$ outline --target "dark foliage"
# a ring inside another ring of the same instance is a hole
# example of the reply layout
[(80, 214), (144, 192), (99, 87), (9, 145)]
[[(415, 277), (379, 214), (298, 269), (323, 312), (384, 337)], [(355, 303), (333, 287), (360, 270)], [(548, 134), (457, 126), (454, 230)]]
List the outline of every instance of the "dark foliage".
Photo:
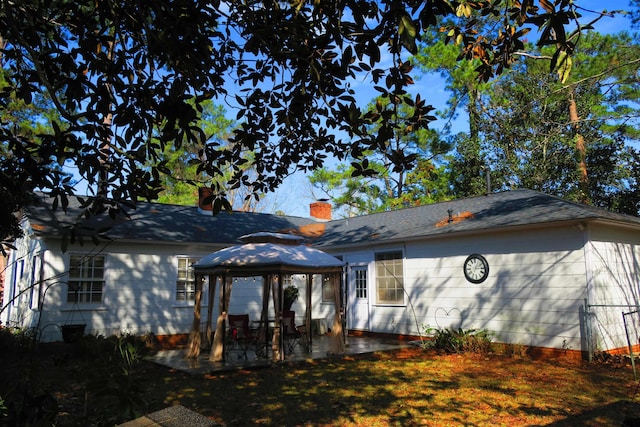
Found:
[[(235, 170), (229, 187), (248, 186), (257, 194), (275, 189), (293, 169), (307, 171), (321, 166), (328, 154), (343, 160), (347, 154), (359, 159), (366, 150), (384, 150), (396, 127), (418, 129), (427, 127), (432, 118), (425, 96), (407, 94), (412, 66), (408, 59), (425, 29), (438, 27), (441, 17), (455, 17), (457, 24), (444, 30), (461, 46), (461, 58), (480, 58), (479, 78), (486, 79), (510, 66), (530, 26), (543, 28), (538, 44), (555, 46), (559, 53), (572, 53), (573, 43), (564, 27), (579, 17), (573, 1), (541, 2), (543, 10), (529, 2), (507, 2), (391, 1), (239, 2), (233, 1), (151, 0), (146, 2), (90, 0), (32, 0), (0, 2), (1, 58), (7, 81), (0, 91), (0, 108), (7, 109), (12, 99), (30, 103), (37, 94), (44, 93), (59, 116), (50, 123), (51, 132), (27, 139), (9, 120), (0, 124), (2, 196), (12, 202), (2, 204), (0, 236), (4, 242), (17, 235), (17, 222), (10, 216), (27, 202), (21, 196), (39, 188), (51, 196), (55, 208), (64, 208), (76, 191), (72, 179), (51, 165), (68, 166), (88, 186), (91, 197), (83, 198), (86, 216), (101, 214), (117, 215), (140, 199), (156, 199), (161, 189), (161, 174), (172, 174), (158, 155), (167, 144), (195, 146), (200, 154), (199, 170), (215, 178), (225, 169)], [(241, 125), (223, 149), (196, 125), (204, 100), (220, 100), (235, 109)], [(352, 84), (365, 80), (391, 101), (383, 111), (364, 111), (358, 104)], [(503, 29), (493, 39), (475, 31), (477, 14), (491, 14), (502, 17)], [(231, 207), (223, 191), (212, 180), (214, 212)], [(411, 155), (395, 151), (389, 161), (404, 170), (415, 165)], [(399, 104), (411, 105), (415, 114), (401, 121), (392, 119)], [(253, 151), (255, 176), (245, 174), (243, 151)], [(363, 175), (374, 173), (363, 162), (358, 170)], [(383, 63), (386, 49), (392, 55), (391, 63)], [(378, 127), (376, 134), (367, 133), (372, 124)]]

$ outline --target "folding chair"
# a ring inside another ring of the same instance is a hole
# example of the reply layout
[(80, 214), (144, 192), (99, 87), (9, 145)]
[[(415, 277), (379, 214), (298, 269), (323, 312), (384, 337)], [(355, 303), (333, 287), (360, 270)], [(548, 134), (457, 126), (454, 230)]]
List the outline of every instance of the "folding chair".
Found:
[[(247, 357), (247, 351), (252, 345), (256, 348), (258, 339), (257, 332), (249, 328), (249, 314), (233, 315), (229, 314), (227, 318), (229, 325), (229, 332), (232, 345), (230, 350), (239, 351), (243, 355), (246, 360)], [(239, 354), (237, 358), (241, 358)]]
[(296, 326), (295, 321), (295, 311), (283, 311), (282, 315), (283, 335), (286, 348), (290, 354), (293, 352), (296, 346), (303, 345), (307, 351), (309, 350), (306, 332), (306, 325), (302, 325)]

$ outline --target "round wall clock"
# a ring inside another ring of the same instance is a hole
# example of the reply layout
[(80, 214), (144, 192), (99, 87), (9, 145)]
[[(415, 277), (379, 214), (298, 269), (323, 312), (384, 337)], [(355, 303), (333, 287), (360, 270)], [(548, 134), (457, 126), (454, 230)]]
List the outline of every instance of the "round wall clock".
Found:
[(463, 268), (465, 277), (469, 282), (478, 284), (484, 281), (488, 277), (489, 271), (489, 267), (488, 263), (485, 258), (481, 255), (477, 254), (472, 254), (467, 257), (464, 263), (464, 267)]

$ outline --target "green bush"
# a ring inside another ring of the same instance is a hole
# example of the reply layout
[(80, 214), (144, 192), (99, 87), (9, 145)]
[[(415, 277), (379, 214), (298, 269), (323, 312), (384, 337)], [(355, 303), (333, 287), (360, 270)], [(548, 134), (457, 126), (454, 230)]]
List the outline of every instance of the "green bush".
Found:
[[(144, 397), (144, 391), (135, 377), (134, 373), (137, 366), (149, 352), (145, 337), (129, 334), (123, 334), (110, 336), (105, 338), (100, 336), (92, 338), (84, 337), (84, 343), (88, 355), (91, 355), (92, 365), (90, 372), (87, 372), (87, 387), (90, 392), (101, 400), (104, 404), (112, 406), (114, 414), (119, 414), (121, 419), (130, 419), (140, 415), (146, 404)], [(117, 418), (112, 421), (119, 421)]]
[(438, 329), (426, 327), (425, 332), (432, 337), (427, 346), (448, 353), (476, 353), (483, 354), (491, 352), (492, 335), (488, 330), (484, 329), (479, 330), (475, 329), (450, 328)]

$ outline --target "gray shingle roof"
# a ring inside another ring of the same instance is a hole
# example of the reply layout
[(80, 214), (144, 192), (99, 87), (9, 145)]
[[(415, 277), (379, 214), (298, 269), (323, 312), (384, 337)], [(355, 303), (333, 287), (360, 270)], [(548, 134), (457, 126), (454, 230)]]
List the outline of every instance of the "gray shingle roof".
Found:
[[(330, 247), (397, 241), (467, 232), (481, 232), (494, 229), (571, 221), (586, 221), (601, 220), (618, 222), (640, 228), (640, 218), (609, 212), (605, 210), (567, 201), (556, 197), (529, 190), (514, 190), (494, 194), (362, 216), (319, 223), (309, 218), (245, 212), (221, 213), (214, 215), (203, 213), (196, 207), (190, 207), (141, 202), (131, 214), (131, 218), (114, 222), (105, 217), (91, 223), (96, 227), (113, 225), (106, 234), (111, 238), (153, 242), (173, 242), (229, 245), (239, 243), (239, 236), (259, 232), (297, 232), (310, 237), (313, 246)], [(68, 225), (79, 212), (77, 206), (71, 206), (67, 216), (60, 209), (54, 214), (45, 206), (28, 207), (27, 213), (37, 233), (52, 236), (62, 236), (63, 225)], [(448, 223), (449, 209), (455, 221)]]
[[(97, 228), (111, 226), (105, 234), (110, 238), (143, 241), (194, 243), (229, 245), (239, 243), (239, 236), (264, 231), (287, 232), (314, 221), (306, 218), (237, 211), (232, 213), (221, 212), (213, 216), (211, 212), (202, 211), (195, 207), (139, 202), (135, 210), (131, 210), (129, 219), (122, 217), (115, 221), (104, 215), (87, 222), (88, 226)], [(46, 204), (29, 207), (26, 213), (35, 231), (46, 236), (62, 236), (65, 226), (71, 225), (80, 212), (79, 205), (74, 201), (67, 210), (67, 215), (59, 207), (54, 214)]]
[[(380, 213), (333, 221), (327, 224), (324, 234), (315, 240), (314, 244), (325, 247), (391, 241), (408, 240), (425, 237), (467, 232), (478, 232), (502, 228), (571, 221), (607, 220), (630, 224), (640, 228), (640, 218), (610, 212), (605, 210), (567, 201), (560, 198), (529, 190), (513, 190), (499, 193)], [(451, 210), (454, 222), (447, 222)]]

